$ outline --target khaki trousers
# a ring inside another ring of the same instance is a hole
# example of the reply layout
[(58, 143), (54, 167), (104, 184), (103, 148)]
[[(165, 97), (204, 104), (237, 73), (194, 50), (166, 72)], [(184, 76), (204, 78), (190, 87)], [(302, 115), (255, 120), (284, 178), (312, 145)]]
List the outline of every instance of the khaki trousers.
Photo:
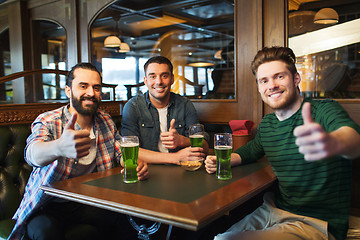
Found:
[(318, 219), (294, 214), (280, 209), (275, 206), (272, 193), (266, 193), (264, 196), (264, 203), (252, 213), (250, 214), (227, 230), (225, 233), (217, 235), (214, 240), (290, 240), (336, 240), (327, 230), (327, 222)]

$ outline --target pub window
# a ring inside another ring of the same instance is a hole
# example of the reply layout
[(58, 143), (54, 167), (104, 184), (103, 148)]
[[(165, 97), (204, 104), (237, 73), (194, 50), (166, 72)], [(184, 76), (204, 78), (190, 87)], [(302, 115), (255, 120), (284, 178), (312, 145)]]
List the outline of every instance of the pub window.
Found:
[[(7, 28), (1, 32), (0, 33), (0, 77), (8, 75), (12, 73), (11, 70), (10, 48), (9, 39), (9, 28)], [(10, 81), (11, 82), (0, 83), (0, 103), (11, 103), (13, 99), (13, 95), (12, 82)]]
[[(100, 12), (94, 19), (90, 26), (91, 61), (102, 71), (104, 83), (116, 84), (116, 100), (125, 100), (129, 97), (129, 92), (125, 85), (135, 85), (131, 90), (130, 95), (143, 94), (148, 89), (144, 86), (140, 86), (143, 82), (143, 66), (145, 61), (153, 56), (161, 55), (169, 58), (174, 66), (175, 81), (171, 88), (173, 92), (192, 98), (200, 99), (209, 98), (222, 98), (233, 99), (235, 95), (234, 82), (234, 0), (223, 0), (185, 1), (173, 0), (164, 2), (152, 1), (130, 1), (118, 0)], [(212, 71), (223, 72), (223, 74), (212, 75)]]
[[(299, 1), (289, 0), (289, 47), (293, 49), (297, 58), (297, 67), (302, 78), (300, 88), (303, 95), (306, 96), (320, 98), (326, 98), (349, 99), (360, 98), (360, 1), (337, 1), (333, 2), (323, 1)], [(321, 21), (321, 17), (329, 19)], [(334, 22), (328, 22), (333, 18)]]
[[(66, 33), (64, 28), (57, 23), (45, 20), (33, 20), (34, 52), (35, 52), (34, 63), (36, 69), (45, 69), (66, 70)], [(52, 73), (50, 74), (35, 75), (35, 85), (37, 89), (36, 94), (37, 101), (62, 100), (66, 100), (65, 89), (66, 81), (64, 75), (57, 75)]]

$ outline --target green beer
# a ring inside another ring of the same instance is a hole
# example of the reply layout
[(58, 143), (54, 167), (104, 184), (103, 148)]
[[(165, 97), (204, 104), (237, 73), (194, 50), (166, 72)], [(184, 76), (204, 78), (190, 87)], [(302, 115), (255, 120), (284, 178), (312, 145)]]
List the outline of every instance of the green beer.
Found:
[(189, 137), (190, 139), (191, 147), (202, 147), (203, 142), (204, 138), (204, 136), (202, 135), (193, 134), (195, 135), (190, 135)]
[(232, 178), (231, 165), (231, 159), (232, 147), (230, 146), (215, 146), (215, 154), (217, 158), (216, 175), (217, 179), (223, 180), (227, 180)]
[(125, 183), (133, 183), (138, 182), (138, 178), (136, 169), (137, 167), (137, 163), (139, 148), (139, 144), (137, 143), (133, 143), (130, 142), (126, 143), (122, 143), (121, 146), (121, 150), (124, 163), (124, 170), (123, 179)]

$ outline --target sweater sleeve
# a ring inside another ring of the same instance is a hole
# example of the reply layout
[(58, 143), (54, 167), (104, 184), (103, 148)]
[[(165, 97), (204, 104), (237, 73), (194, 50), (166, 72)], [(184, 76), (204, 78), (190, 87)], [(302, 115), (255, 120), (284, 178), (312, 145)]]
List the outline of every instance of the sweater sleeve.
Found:
[(260, 139), (261, 139), (259, 131), (258, 131), (254, 139), (247, 143), (246, 145), (242, 146), (234, 151), (236, 153), (240, 155), (241, 159), (242, 160), (241, 165), (243, 165), (254, 162), (261, 158), (265, 155)]

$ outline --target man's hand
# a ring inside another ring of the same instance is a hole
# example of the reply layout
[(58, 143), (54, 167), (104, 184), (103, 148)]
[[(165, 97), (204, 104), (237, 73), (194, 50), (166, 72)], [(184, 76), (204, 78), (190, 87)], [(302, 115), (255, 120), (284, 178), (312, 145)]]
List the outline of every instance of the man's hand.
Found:
[(136, 171), (137, 169), (138, 174), (137, 174), (138, 176), (139, 181), (144, 180), (148, 179), (149, 175), (148, 166), (147, 164), (141, 161), (138, 161), (138, 165)]
[(308, 161), (314, 161), (329, 157), (335, 155), (338, 150), (339, 144), (340, 144), (335, 137), (328, 133), (322, 128), (320, 124), (314, 122), (311, 115), (311, 107), (310, 103), (306, 102), (303, 106), (302, 111), (302, 115), (304, 123), (303, 125), (299, 126), (294, 129), (294, 134), (296, 137), (296, 143), (299, 147), (299, 152), (304, 154), (304, 159)]
[(179, 134), (175, 128), (175, 119), (172, 119), (170, 123), (170, 126), (169, 131), (161, 133), (160, 137), (160, 141), (161, 139), (163, 145), (168, 149), (175, 149), (175, 148), (183, 146), (183, 136)]
[(216, 158), (217, 160), (216, 156), (210, 155), (209, 154), (206, 158), (205, 162), (205, 166), (206, 170), (209, 174), (211, 174), (215, 172), (216, 172)]
[(182, 149), (175, 153), (172, 153), (177, 157), (173, 158), (174, 160), (173, 164), (178, 164), (179, 166), (179, 161), (182, 160), (187, 160), (187, 161), (196, 159), (201, 158), (205, 158), (205, 156), (204, 149), (199, 147), (191, 148), (193, 147), (187, 147), (183, 149)]
[(60, 152), (60, 155), (69, 158), (80, 158), (85, 156), (89, 154), (89, 150), (91, 146), (90, 132), (87, 130), (78, 130), (80, 131), (75, 130), (75, 125), (77, 118), (77, 113), (74, 113), (73, 115), (65, 127), (63, 132), (59, 140), (58, 144), (58, 148)]
[[(148, 179), (149, 177), (148, 165), (144, 162), (142, 161), (138, 161), (138, 165), (136, 169), (137, 170), (137, 174), (138, 178), (140, 181)], [(121, 171), (122, 175), (124, 172), (124, 167)]]

